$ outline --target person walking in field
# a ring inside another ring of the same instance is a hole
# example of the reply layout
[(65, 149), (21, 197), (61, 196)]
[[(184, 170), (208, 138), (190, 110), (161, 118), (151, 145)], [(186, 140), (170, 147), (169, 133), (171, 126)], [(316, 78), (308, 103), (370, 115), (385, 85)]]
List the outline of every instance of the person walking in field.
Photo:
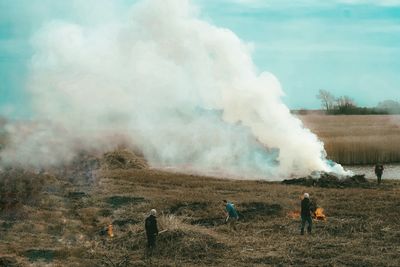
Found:
[(301, 235), (304, 235), (304, 230), (306, 222), (308, 223), (307, 231), (309, 235), (310, 233), (311, 235), (312, 226), (311, 207), (311, 203), (309, 198), (310, 198), (308, 193), (304, 193), (303, 199), (301, 202)]
[(378, 186), (381, 182), (381, 180), (384, 168), (382, 164), (376, 164), (375, 167), (375, 173), (377, 177)]
[(157, 213), (155, 209), (153, 209), (150, 211), (150, 215), (146, 218), (145, 223), (145, 228), (147, 239), (147, 247), (150, 253), (152, 252), (156, 245), (156, 237), (158, 234), (157, 220), (156, 217)]
[(231, 226), (232, 227), (236, 230), (236, 228), (234, 224), (239, 218), (238, 214), (235, 208), (233, 203), (226, 201), (228, 200), (223, 200), (223, 201), (225, 205), (225, 211), (226, 219), (225, 221), (229, 223)]

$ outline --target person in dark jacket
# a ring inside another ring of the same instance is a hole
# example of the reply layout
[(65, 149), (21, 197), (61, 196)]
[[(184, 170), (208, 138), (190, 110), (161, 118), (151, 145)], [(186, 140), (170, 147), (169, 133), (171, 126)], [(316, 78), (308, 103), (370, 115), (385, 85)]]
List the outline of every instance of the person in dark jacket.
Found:
[(311, 233), (312, 225), (311, 208), (311, 204), (308, 193), (304, 193), (304, 196), (302, 201), (301, 202), (301, 235), (304, 235), (304, 230), (306, 222), (308, 223), (307, 231), (310, 235)]
[(381, 182), (381, 180), (384, 168), (382, 164), (378, 164), (376, 165), (375, 166), (375, 173), (377, 177), (377, 181), (379, 185)]
[(151, 250), (155, 248), (156, 244), (156, 237), (158, 234), (158, 229), (157, 224), (156, 213), (157, 213), (155, 209), (153, 209), (150, 211), (150, 215), (146, 218), (145, 223), (145, 228), (147, 239), (147, 248)]

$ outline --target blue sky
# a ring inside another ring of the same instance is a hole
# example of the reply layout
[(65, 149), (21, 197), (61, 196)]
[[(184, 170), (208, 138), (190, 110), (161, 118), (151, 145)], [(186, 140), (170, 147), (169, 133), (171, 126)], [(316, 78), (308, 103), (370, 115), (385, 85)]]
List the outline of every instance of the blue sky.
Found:
[[(315, 96), (319, 89), (325, 89), (337, 96), (347, 95), (353, 98), (361, 106), (374, 106), (380, 101), (387, 99), (400, 100), (400, 0), (292, 0), (193, 0), (200, 8), (202, 18), (216, 25), (231, 29), (242, 39), (254, 46), (253, 58), (260, 71), (270, 71), (278, 77), (286, 94), (284, 101), (292, 108), (319, 108), (319, 103)], [(51, 19), (84, 20), (94, 19), (87, 16), (93, 8), (103, 8), (105, 16), (100, 19), (106, 19), (108, 5), (99, 5), (99, 1), (106, 3), (110, 0), (69, 0), (0, 0), (0, 115), (24, 116), (29, 115), (29, 100), (24, 90), (28, 64), (32, 53), (30, 46), (31, 35), (47, 21)], [(122, 0), (115, 0), (126, 6), (136, 1)]]

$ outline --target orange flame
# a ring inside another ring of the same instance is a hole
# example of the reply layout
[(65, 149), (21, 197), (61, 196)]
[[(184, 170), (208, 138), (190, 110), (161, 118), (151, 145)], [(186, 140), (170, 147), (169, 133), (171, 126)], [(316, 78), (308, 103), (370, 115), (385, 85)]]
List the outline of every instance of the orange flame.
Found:
[[(326, 215), (324, 213), (324, 209), (322, 208), (317, 208), (312, 217), (316, 220), (326, 220)], [(292, 219), (296, 219), (300, 218), (300, 212), (298, 211), (289, 211), (286, 216)]]
[(313, 219), (320, 220), (326, 220), (326, 215), (324, 213), (324, 209), (319, 207), (320, 208), (317, 208), (315, 212), (313, 217), (315, 218)]
[(290, 218), (294, 219), (298, 219), (300, 216), (300, 212), (298, 211), (291, 211), (287, 213), (287, 216)]
[(113, 228), (112, 224), (109, 224), (107, 228), (107, 232), (109, 237), (113, 237), (114, 236), (113, 232)]

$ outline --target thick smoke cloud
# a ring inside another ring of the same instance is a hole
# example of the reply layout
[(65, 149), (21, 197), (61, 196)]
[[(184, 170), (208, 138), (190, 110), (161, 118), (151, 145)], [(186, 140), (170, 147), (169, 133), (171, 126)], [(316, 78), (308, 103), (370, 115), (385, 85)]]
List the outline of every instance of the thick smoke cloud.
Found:
[(286, 176), (307, 174), (314, 170), (344, 172), (338, 164), (332, 167), (326, 163), (323, 145), (313, 133), (303, 127), (301, 121), (291, 115), (289, 110), (281, 100), (283, 93), (278, 80), (271, 73), (259, 72), (252, 61), (249, 46), (228, 29), (220, 28), (201, 20), (197, 14), (197, 9), (187, 0), (146, 0), (136, 3), (129, 11), (108, 16), (106, 21), (90, 24), (73, 21), (50, 21), (33, 36), (34, 55), (31, 62), (28, 89), (30, 93), (37, 123), (22, 131), (13, 125), (8, 131), (13, 131), (13, 144), (1, 152), (2, 160), (9, 163), (16, 162), (37, 165), (55, 164), (71, 159), (78, 150), (89, 150), (105, 151), (119, 145), (122, 140), (139, 148), (153, 167), (165, 167), (170, 166), (189, 171), (204, 173), (220, 172), (229, 176), (279, 178)]

